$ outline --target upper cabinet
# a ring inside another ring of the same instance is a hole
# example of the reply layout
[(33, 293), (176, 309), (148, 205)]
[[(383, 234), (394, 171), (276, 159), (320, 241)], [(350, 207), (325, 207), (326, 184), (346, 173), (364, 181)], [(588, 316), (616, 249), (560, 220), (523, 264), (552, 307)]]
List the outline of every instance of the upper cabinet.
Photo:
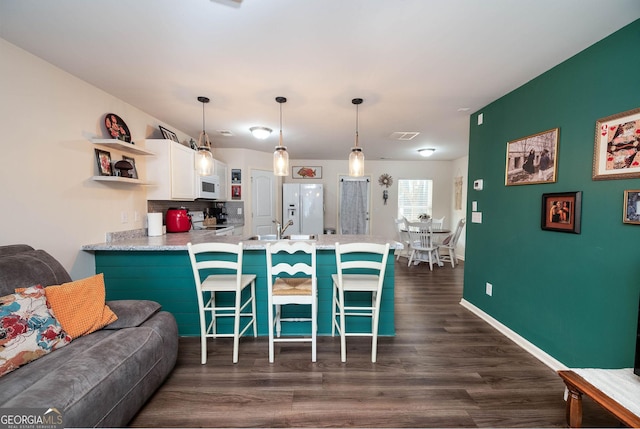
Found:
[(147, 200), (195, 200), (195, 151), (183, 145), (170, 140), (160, 139), (147, 139), (146, 148), (153, 152), (156, 156), (151, 158), (147, 161), (147, 178), (150, 183), (147, 192)]

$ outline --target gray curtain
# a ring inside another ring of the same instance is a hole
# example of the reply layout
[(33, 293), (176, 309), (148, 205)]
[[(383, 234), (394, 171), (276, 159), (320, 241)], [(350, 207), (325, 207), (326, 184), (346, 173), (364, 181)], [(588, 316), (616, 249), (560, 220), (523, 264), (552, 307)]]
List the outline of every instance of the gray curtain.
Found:
[(368, 234), (366, 218), (367, 214), (366, 200), (367, 184), (366, 180), (343, 180), (341, 183), (341, 193), (340, 224), (342, 234)]

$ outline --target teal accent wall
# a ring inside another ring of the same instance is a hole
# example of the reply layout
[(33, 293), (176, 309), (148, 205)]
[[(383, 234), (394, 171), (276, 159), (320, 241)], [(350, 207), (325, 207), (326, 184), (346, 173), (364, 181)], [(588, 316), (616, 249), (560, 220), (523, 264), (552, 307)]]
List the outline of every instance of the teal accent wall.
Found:
[[(180, 336), (200, 336), (200, 330), (197, 299), (193, 274), (187, 251), (95, 251), (96, 273), (104, 273), (107, 300), (133, 299), (145, 299), (159, 302), (164, 310), (171, 312), (176, 319)], [(318, 335), (331, 335), (332, 274), (336, 272), (335, 252), (331, 250), (317, 250), (318, 303)], [(256, 296), (258, 335), (268, 335), (266, 258), (264, 250), (246, 250), (243, 257), (243, 273), (256, 274)], [(379, 323), (379, 336), (395, 336), (394, 313), (395, 287), (394, 282), (394, 257), (392, 249), (388, 257), (385, 273)], [(350, 332), (370, 332), (371, 323), (363, 318), (351, 318), (346, 321)], [(283, 335), (304, 332), (304, 325), (283, 325)], [(348, 296), (351, 302), (366, 300), (370, 303), (370, 293), (365, 298), (356, 292)], [(220, 323), (221, 332), (232, 332), (231, 320), (228, 318)], [(220, 299), (231, 300), (231, 295)]]
[[(559, 361), (570, 367), (633, 368), (640, 288), (640, 225), (623, 224), (623, 191), (640, 188), (640, 179), (593, 181), (592, 173), (595, 126), (597, 119), (640, 107), (640, 19), (629, 25), (471, 115), (470, 121), (469, 172), (464, 298)], [(558, 170), (556, 183), (505, 187), (506, 142), (559, 126)], [(540, 223), (542, 193), (583, 191), (581, 235), (541, 230)], [(483, 217), (481, 224), (471, 222), (471, 204), (475, 200)], [(472, 182), (484, 178), (484, 191), (474, 191)], [(493, 283), (493, 297), (485, 294), (485, 282)], [(477, 115), (483, 113), (484, 124), (477, 126)]]

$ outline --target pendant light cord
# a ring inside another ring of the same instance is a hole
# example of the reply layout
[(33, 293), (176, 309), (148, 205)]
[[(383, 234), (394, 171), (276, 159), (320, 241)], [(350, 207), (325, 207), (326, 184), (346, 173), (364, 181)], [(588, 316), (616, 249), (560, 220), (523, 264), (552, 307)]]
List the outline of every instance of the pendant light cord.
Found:
[(352, 104), (356, 105), (356, 124), (355, 143), (355, 148), (358, 148), (359, 138), (359, 105), (363, 102), (363, 98), (356, 98), (352, 99)]
[(279, 146), (282, 146), (283, 141), (282, 122), (282, 103), (280, 103), (280, 127), (279, 142)]
[(203, 101), (202, 105), (203, 127), (203, 134), (205, 134), (206, 127), (205, 126), (205, 104)]

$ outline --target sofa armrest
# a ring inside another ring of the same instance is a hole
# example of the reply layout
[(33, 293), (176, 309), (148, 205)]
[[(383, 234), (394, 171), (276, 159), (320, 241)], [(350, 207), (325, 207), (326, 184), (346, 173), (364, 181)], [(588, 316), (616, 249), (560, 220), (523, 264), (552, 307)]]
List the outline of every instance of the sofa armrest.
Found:
[(103, 329), (112, 330), (125, 328), (136, 327), (142, 324), (161, 309), (160, 304), (154, 301), (144, 300), (115, 300), (105, 302), (118, 317), (118, 319), (112, 323), (104, 327)]

